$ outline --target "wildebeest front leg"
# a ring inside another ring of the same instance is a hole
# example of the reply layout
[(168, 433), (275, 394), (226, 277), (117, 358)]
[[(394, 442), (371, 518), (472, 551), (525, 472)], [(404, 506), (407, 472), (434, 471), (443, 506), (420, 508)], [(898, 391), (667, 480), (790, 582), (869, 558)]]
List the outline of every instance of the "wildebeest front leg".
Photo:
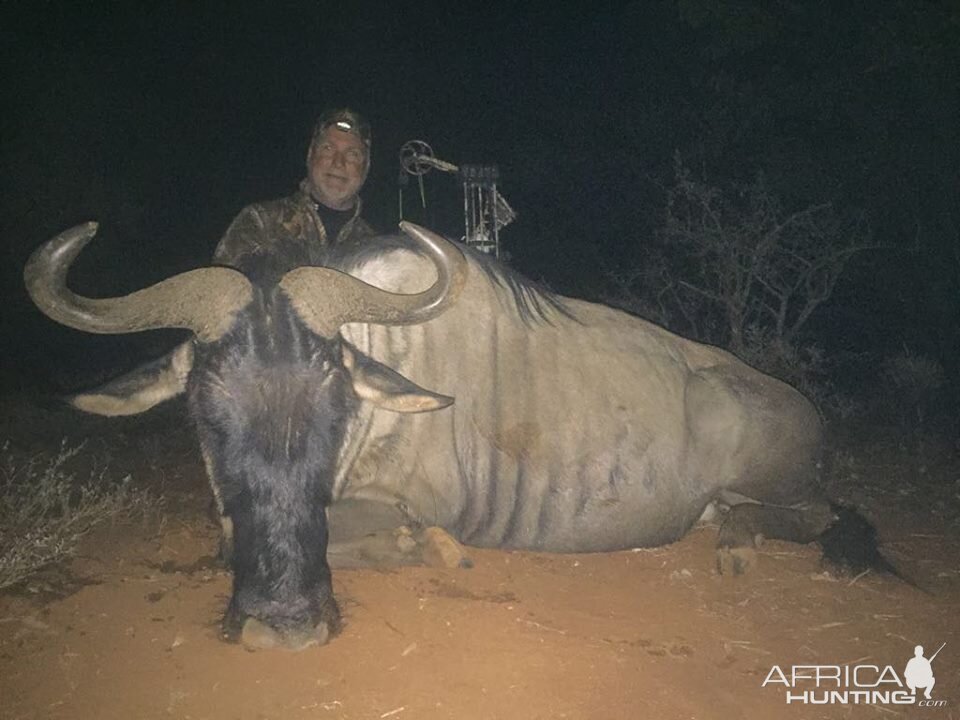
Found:
[(233, 521), (226, 513), (220, 488), (216, 480), (215, 468), (212, 456), (205, 444), (201, 441), (201, 455), (204, 463), (213, 497), (213, 502), (216, 515), (221, 527), (221, 531), (219, 547), (219, 559), (225, 565), (229, 567), (233, 553)]
[(327, 514), (330, 536), (326, 558), (332, 568), (383, 567), (410, 565), (425, 565), (435, 567), (470, 567), (472, 564), (462, 545), (445, 530), (439, 527), (425, 527), (399, 503), (394, 504), (358, 499), (345, 499), (328, 506)]
[(739, 575), (748, 571), (756, 564), (756, 549), (764, 539), (780, 539), (804, 544), (814, 541), (830, 524), (835, 517), (826, 501), (810, 503), (797, 507), (787, 507), (747, 502), (731, 507), (720, 528), (717, 546), (717, 565), (719, 573)]

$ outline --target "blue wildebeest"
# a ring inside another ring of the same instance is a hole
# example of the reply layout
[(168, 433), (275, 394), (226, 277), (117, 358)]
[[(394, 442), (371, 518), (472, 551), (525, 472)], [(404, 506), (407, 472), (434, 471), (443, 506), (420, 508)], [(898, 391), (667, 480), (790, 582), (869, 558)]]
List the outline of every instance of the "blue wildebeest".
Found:
[(404, 235), (331, 251), (326, 267), (261, 266), (198, 268), (122, 298), (92, 299), (75, 295), (65, 286), (69, 265), (96, 231), (93, 223), (66, 231), (33, 253), (24, 276), (34, 302), (53, 320), (87, 332), (120, 333), (159, 327), (190, 328), (193, 338), (157, 362), (71, 400), (77, 408), (105, 415), (136, 414), (185, 391), (223, 526), (225, 552), (233, 571), (233, 593), (222, 624), (224, 636), (251, 645), (296, 648), (326, 640), (339, 627), (339, 612), (332, 592), (330, 567), (432, 561), (460, 563), (459, 545), (586, 553), (664, 544), (680, 539), (715, 500), (732, 504), (719, 531), (718, 564), (722, 572), (745, 569), (761, 536), (809, 543), (836, 519), (817, 479), (822, 426), (815, 408), (795, 389), (746, 365), (727, 352), (678, 337), (659, 326), (612, 308), (550, 294), (486, 257), (475, 256), (414, 225), (403, 225)]

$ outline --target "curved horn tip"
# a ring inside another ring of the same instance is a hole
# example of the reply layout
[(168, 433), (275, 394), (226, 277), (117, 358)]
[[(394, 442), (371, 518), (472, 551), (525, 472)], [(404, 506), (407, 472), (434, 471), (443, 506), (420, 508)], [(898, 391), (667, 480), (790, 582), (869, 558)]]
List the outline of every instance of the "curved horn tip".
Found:
[(403, 233), (409, 237), (438, 251), (445, 247), (456, 247), (438, 233), (414, 223), (406, 221), (401, 221), (399, 225)]
[(400, 230), (410, 237), (420, 237), (425, 236), (432, 237), (436, 236), (436, 233), (415, 223), (407, 221), (401, 221), (399, 224)]
[(52, 251), (55, 248), (76, 247), (78, 252), (92, 240), (98, 231), (99, 225), (99, 221), (89, 221), (74, 226), (60, 233), (47, 243), (41, 246), (40, 250), (49, 246)]
[(64, 232), (59, 233), (57, 237), (62, 237), (66, 236), (75, 237), (79, 236), (82, 237), (89, 238), (96, 234), (99, 228), (99, 221), (93, 220), (77, 224)]
[(78, 225), (75, 229), (81, 231), (82, 235), (88, 238), (92, 238), (98, 231), (99, 227), (99, 221), (93, 220)]
[(99, 227), (99, 221), (89, 221), (76, 226), (75, 230), (78, 231), (77, 236), (82, 239), (81, 247), (85, 246), (94, 238), (98, 231)]
[(93, 239), (98, 231), (99, 225), (98, 221), (89, 221), (74, 226), (60, 233), (52, 239), (38, 247), (28, 261), (25, 272), (33, 271), (35, 264), (40, 264), (46, 272), (47, 264), (71, 263), (76, 257)]

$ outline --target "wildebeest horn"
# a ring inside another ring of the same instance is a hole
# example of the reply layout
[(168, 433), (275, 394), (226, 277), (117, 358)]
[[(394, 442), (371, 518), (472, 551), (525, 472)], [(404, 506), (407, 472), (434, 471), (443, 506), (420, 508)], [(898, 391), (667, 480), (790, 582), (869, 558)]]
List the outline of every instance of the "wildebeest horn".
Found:
[(43, 245), (32, 254), (24, 269), (24, 279), (31, 298), (46, 315), (67, 326), (90, 333), (117, 334), (150, 329), (177, 327), (192, 330), (202, 342), (217, 341), (231, 326), (236, 312), (252, 300), (252, 289), (248, 280), (240, 272), (224, 267), (203, 268), (183, 273), (123, 297), (95, 299), (78, 296), (66, 287), (66, 276), (73, 261), (94, 236), (99, 225), (95, 222), (88, 222), (65, 231)]
[(462, 253), (456, 246), (430, 231), (411, 223), (403, 222), (399, 225), (405, 234), (415, 240), (436, 266), (438, 277), (434, 284), (423, 292), (411, 294), (396, 294), (370, 285), (356, 278), (331, 268), (315, 267), (300, 267), (286, 273), (279, 284), (289, 298), (299, 317), (313, 332), (329, 338), (337, 333), (341, 325), (351, 322), (364, 322), (388, 325), (407, 325), (425, 322), (443, 313), (458, 297), (466, 281), (467, 263)]

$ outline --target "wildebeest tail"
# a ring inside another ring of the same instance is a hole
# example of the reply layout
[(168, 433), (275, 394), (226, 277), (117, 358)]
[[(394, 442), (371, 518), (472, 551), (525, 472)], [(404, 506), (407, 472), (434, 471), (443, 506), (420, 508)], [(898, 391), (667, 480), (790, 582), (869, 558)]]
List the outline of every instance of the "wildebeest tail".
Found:
[(836, 519), (817, 539), (822, 549), (824, 562), (843, 575), (857, 576), (868, 571), (878, 572), (894, 576), (914, 587), (922, 590), (915, 581), (907, 577), (885, 557), (881, 551), (876, 529), (863, 515), (854, 508), (836, 503), (831, 503)]

